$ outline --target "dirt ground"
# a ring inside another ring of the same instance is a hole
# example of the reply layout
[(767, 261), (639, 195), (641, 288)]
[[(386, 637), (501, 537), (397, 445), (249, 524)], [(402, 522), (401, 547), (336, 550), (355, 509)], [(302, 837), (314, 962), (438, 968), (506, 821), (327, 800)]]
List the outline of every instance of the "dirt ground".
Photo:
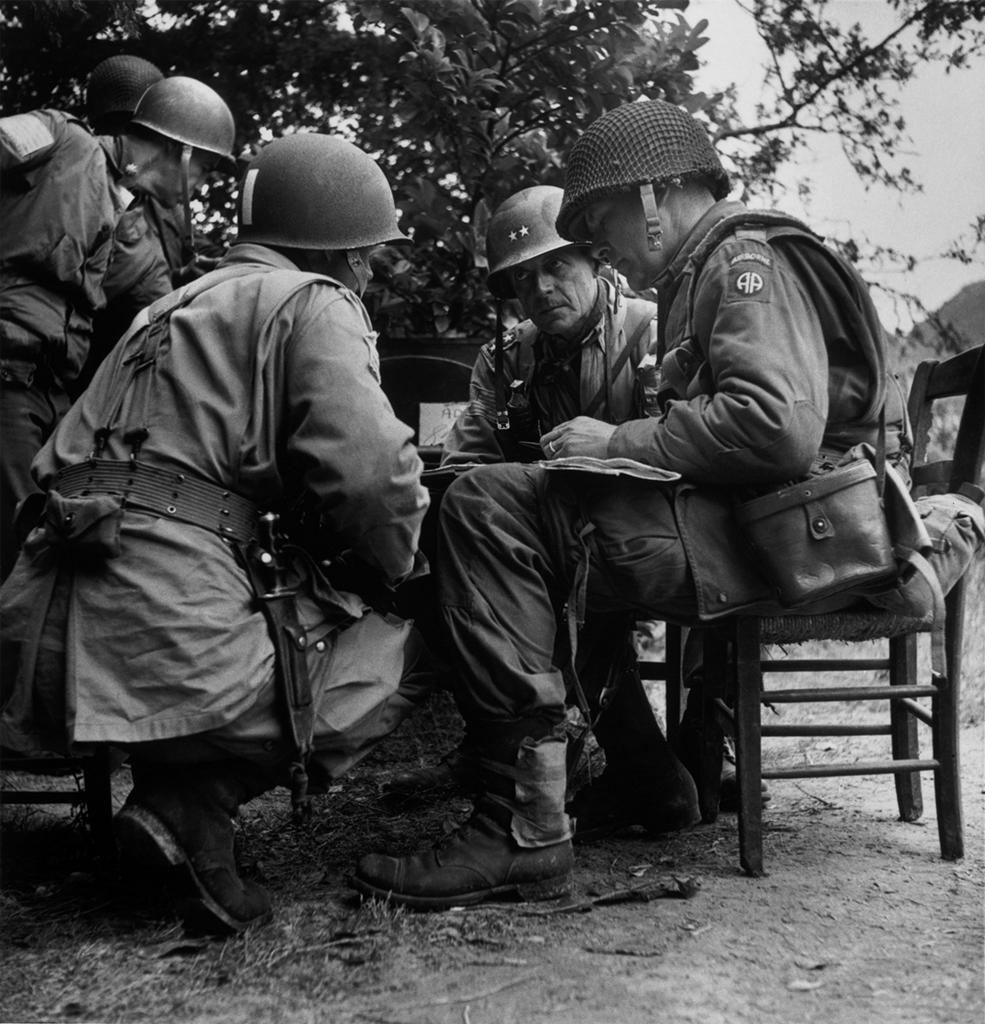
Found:
[[(379, 787), (395, 766), (429, 761), (450, 742), (448, 709), (439, 703), (424, 711), (319, 802), (315, 820), (299, 831), (290, 825), (287, 796), (275, 793), (247, 805), (238, 831), (241, 869), (268, 887), (276, 903), (273, 923), (228, 941), (187, 938), (145, 884), (137, 905), (131, 892), (94, 871), (86, 831), (63, 808), (7, 808), (3, 811), (2, 972), (0, 976), (0, 1020), (204, 1024), (652, 1024), (981, 1024), (985, 1007), (985, 836), (985, 727), (982, 705), (985, 654), (979, 633), (968, 649), (962, 738), (966, 858), (952, 864), (939, 859), (932, 784), (924, 777), (925, 815), (916, 825), (897, 821), (893, 783), (889, 776), (775, 782), (766, 812), (765, 879), (747, 879), (738, 868), (735, 814), (656, 843), (636, 836), (578, 848), (574, 905), (501, 903), (437, 914), (416, 914), (358, 902), (344, 882), (358, 855), (370, 849), (412, 850), (467, 813), (467, 801), (443, 798), (416, 808), (391, 808), (379, 799)], [(605, 903), (599, 897), (639, 886), (677, 894), (647, 901)], [(767, 758), (793, 761), (815, 741), (770, 741)], [(128, 771), (116, 774), (116, 803), (127, 795)], [(856, 739), (847, 756), (865, 758)]]

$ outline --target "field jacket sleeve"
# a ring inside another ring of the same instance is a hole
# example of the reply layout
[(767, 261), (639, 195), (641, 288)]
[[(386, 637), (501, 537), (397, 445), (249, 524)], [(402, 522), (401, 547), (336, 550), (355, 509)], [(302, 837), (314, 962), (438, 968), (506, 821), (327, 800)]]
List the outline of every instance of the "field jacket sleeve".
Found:
[(628, 457), (680, 472), (686, 480), (728, 486), (783, 481), (805, 475), (820, 446), (827, 415), (827, 358), (821, 328), (813, 307), (791, 270), (765, 242), (733, 236), (718, 246), (707, 261), (694, 289), (693, 332), (687, 332), (687, 279), (677, 293), (668, 322), (668, 339), (681, 342), (669, 351), (662, 366), (662, 378), (674, 395), (659, 418), (633, 421), (616, 428), (607, 454)]
[[(361, 303), (348, 289), (320, 287), (306, 290), (287, 348), (285, 363), (285, 394), (289, 396), (286, 415), (288, 459), (301, 470), (306, 487), (315, 495), (327, 526), (346, 547), (394, 582), (411, 571), (429, 495), (419, 482), (423, 465), (412, 442), (412, 430), (397, 419), (380, 386), (376, 338)], [(278, 315), (293, 315), (290, 307)], [(318, 385), (330, 380), (328, 389)]]

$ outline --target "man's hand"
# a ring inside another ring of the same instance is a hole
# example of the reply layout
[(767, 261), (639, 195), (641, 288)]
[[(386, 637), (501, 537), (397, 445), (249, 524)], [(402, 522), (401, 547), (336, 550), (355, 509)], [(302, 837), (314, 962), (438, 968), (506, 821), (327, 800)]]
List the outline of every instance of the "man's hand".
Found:
[(579, 416), (554, 428), (540, 438), (540, 444), (548, 458), (557, 458), (575, 456), (586, 456), (600, 458), (607, 458), (609, 441), (616, 427), (603, 421), (584, 416)]

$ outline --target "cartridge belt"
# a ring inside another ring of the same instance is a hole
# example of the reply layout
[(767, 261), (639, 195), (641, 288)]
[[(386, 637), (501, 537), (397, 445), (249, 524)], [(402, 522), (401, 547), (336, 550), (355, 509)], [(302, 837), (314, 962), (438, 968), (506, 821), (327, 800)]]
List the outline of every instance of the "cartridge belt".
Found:
[(81, 497), (97, 494), (120, 495), (125, 507), (201, 527), (243, 544), (255, 539), (259, 509), (250, 501), (230, 491), (176, 469), (166, 469), (142, 462), (94, 459), (58, 470), (52, 487), (64, 497)]

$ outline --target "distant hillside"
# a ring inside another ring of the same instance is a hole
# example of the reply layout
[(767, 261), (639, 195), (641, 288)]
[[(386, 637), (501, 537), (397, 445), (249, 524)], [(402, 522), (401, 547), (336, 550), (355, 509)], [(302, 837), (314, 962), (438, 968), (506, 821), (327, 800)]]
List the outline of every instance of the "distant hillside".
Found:
[(935, 315), (924, 322), (915, 326), (907, 338), (907, 343), (936, 351), (960, 351), (985, 341), (985, 281), (981, 281), (966, 286), (954, 297), (942, 305)]
[(888, 340), (889, 365), (903, 380), (904, 386), (908, 387), (914, 369), (920, 361), (963, 350), (985, 341), (985, 280), (965, 286), (925, 321), (917, 325), (902, 339), (889, 335)]

